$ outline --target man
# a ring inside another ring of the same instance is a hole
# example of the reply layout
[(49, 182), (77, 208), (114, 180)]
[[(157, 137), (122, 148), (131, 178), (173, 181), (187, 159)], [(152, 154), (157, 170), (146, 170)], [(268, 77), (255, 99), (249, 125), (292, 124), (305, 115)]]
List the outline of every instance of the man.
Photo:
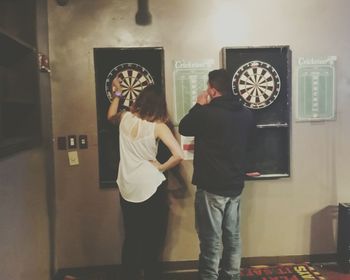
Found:
[[(200, 243), (199, 274), (201, 280), (227, 279), (234, 280), (240, 279), (241, 246), (240, 231), (240, 196), (244, 186), (246, 151), (254, 126), (253, 116), (251, 111), (241, 105), (232, 93), (229, 75), (223, 68), (209, 72), (208, 88), (198, 96), (197, 102), (179, 124), (179, 133), (185, 136), (195, 136), (194, 159), (194, 170), (192, 183), (197, 186), (195, 201), (195, 207), (196, 227)], [(259, 175), (254, 173), (247, 173), (247, 175)], [(219, 272), (219, 262), (221, 267)]]

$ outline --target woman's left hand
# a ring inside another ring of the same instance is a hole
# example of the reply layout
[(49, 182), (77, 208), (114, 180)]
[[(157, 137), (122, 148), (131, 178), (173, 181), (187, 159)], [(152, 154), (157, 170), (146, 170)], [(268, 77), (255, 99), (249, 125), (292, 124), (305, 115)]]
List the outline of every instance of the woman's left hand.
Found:
[(153, 165), (160, 171), (162, 172), (161, 168), (162, 164), (156, 160), (150, 160), (149, 162)]
[(115, 77), (112, 82), (112, 90), (113, 92), (117, 91), (121, 92), (122, 90), (122, 86), (121, 88), (120, 82), (118, 77)]

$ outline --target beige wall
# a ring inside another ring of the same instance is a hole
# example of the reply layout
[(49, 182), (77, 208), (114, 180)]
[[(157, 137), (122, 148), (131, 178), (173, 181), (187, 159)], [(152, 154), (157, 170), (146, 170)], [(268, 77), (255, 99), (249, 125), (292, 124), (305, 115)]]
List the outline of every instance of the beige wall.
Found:
[(0, 160), (0, 229), (1, 248), (0, 279), (11, 279), (15, 280), (26, 279), (49, 279), (50, 268), (48, 217), (46, 198), (46, 185), (45, 172), (46, 168), (44, 164), (45, 157), (42, 149), (29, 150)]
[[(39, 73), (38, 78), (42, 120), (42, 142), (40, 146), (26, 151), (19, 152), (0, 158), (0, 275), (0, 279), (23, 280), (46, 280), (50, 279), (52, 264), (52, 240), (50, 235), (52, 231), (50, 218), (52, 207), (53, 191), (52, 160), (49, 160), (51, 155), (51, 110), (49, 77), (47, 73)], [(36, 24), (37, 38), (36, 49), (42, 53), (48, 54), (47, 29), (47, 11), (46, 0), (31, 1), (36, 4)]]
[[(128, 47), (163, 46), (165, 51), (165, 67), (166, 91), (170, 112), (174, 104), (172, 73), (172, 61), (180, 59), (198, 59), (213, 58), (219, 68), (219, 54), (222, 47), (231, 46), (253, 46), (290, 45), (293, 52), (293, 88), (292, 99), (296, 104), (297, 74), (297, 58), (303, 56), (337, 56), (337, 121), (310, 123), (295, 122), (295, 107), (292, 113), (291, 144), (291, 177), (287, 179), (249, 182), (243, 195), (243, 257), (300, 255), (334, 253), (336, 249), (335, 237), (336, 203), (350, 201), (348, 162), (350, 154), (348, 147), (350, 132), (348, 121), (350, 117), (350, 78), (348, 68), (350, 61), (348, 31), (350, 2), (346, 0), (301, 0), (291, 1), (269, 0), (264, 1), (242, 0), (167, 0), (150, 0), (150, 7), (153, 17), (153, 25), (142, 27), (135, 24), (136, 1), (114, 0), (71, 0), (67, 6), (61, 7), (49, 0), (49, 37), (50, 49), (54, 136), (74, 134), (88, 134), (90, 146), (88, 150), (79, 150), (80, 166), (68, 167), (66, 151), (55, 151), (56, 201), (56, 268), (120, 263), (120, 250), (123, 237), (117, 191), (111, 190), (99, 190), (93, 47)], [(192, 171), (191, 162), (185, 162), (181, 167), (187, 183), (187, 192), (185, 198), (177, 199), (171, 196), (171, 209), (169, 231), (163, 260), (195, 260), (198, 254), (198, 244), (193, 225), (193, 201), (194, 189), (190, 182)]]

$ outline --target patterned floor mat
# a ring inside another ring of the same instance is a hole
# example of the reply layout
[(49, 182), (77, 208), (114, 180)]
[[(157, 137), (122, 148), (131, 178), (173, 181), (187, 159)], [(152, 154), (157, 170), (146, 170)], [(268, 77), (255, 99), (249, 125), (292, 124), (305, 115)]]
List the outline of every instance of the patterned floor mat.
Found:
[(241, 269), (241, 280), (326, 280), (326, 278), (321, 275), (318, 271), (311, 266), (307, 264), (283, 264), (275, 266), (254, 266)]

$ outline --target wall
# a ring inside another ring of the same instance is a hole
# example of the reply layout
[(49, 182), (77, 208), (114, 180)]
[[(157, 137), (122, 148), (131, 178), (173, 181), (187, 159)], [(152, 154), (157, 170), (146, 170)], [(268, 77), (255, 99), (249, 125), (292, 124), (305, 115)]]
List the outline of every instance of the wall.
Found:
[[(0, 260), (0, 279), (22, 280), (50, 279), (53, 266), (53, 248), (52, 244), (53, 232), (51, 228), (53, 191), (52, 154), (50, 81), (47, 73), (39, 73), (38, 78), (42, 119), (42, 146), (29, 150), (20, 152), (0, 159)], [(37, 50), (48, 55), (47, 26), (47, 11), (46, 0), (36, 0), (37, 18), (36, 22), (37, 40)]]
[[(212, 57), (219, 68), (221, 47), (230, 46), (255, 46), (290, 45), (293, 52), (292, 99), (296, 104), (297, 74), (297, 58), (304, 56), (337, 56), (337, 119), (333, 121), (312, 123), (308, 122), (295, 122), (295, 109), (293, 108), (291, 135), (291, 178), (247, 183), (243, 197), (243, 257), (303, 255), (334, 253), (336, 249), (335, 237), (336, 204), (350, 200), (348, 163), (350, 131), (347, 122), (350, 116), (349, 72), (347, 68), (350, 62), (348, 31), (350, 20), (347, 14), (350, 4), (347, 0), (329, 1), (325, 0), (267, 1), (217, 0), (203, 1), (197, 0), (149, 1), (154, 23), (148, 27), (135, 25), (136, 1), (108, 0), (91, 1), (75, 0), (62, 8), (53, 1), (49, 1), (49, 37), (52, 72), (52, 91), (54, 135), (85, 134), (89, 136), (90, 149), (79, 151), (80, 166), (68, 167), (66, 151), (55, 151), (56, 197), (56, 268), (114, 264), (120, 262), (120, 250), (123, 237), (117, 191), (113, 189), (105, 190), (99, 189), (98, 179), (95, 89), (93, 57), (93, 47), (129, 47), (162, 46), (165, 50), (165, 68), (166, 92), (170, 111), (173, 112), (174, 98), (172, 88), (172, 61), (180, 59), (194, 60)], [(197, 259), (198, 243), (193, 224), (193, 201), (194, 189), (190, 182), (192, 171), (191, 162), (184, 162), (181, 168), (187, 183), (187, 190), (183, 198), (170, 197), (171, 207), (169, 231), (163, 259), (172, 261)]]
[(0, 218), (1, 224), (0, 233), (1, 247), (0, 254), (1, 258), (0, 271), (0, 278), (17, 280), (24, 279), (49, 279), (50, 268), (49, 247), (48, 222), (46, 196), (45, 165), (44, 164), (45, 156), (42, 148), (29, 151), (22, 152), (14, 156), (4, 158), (0, 160)]

